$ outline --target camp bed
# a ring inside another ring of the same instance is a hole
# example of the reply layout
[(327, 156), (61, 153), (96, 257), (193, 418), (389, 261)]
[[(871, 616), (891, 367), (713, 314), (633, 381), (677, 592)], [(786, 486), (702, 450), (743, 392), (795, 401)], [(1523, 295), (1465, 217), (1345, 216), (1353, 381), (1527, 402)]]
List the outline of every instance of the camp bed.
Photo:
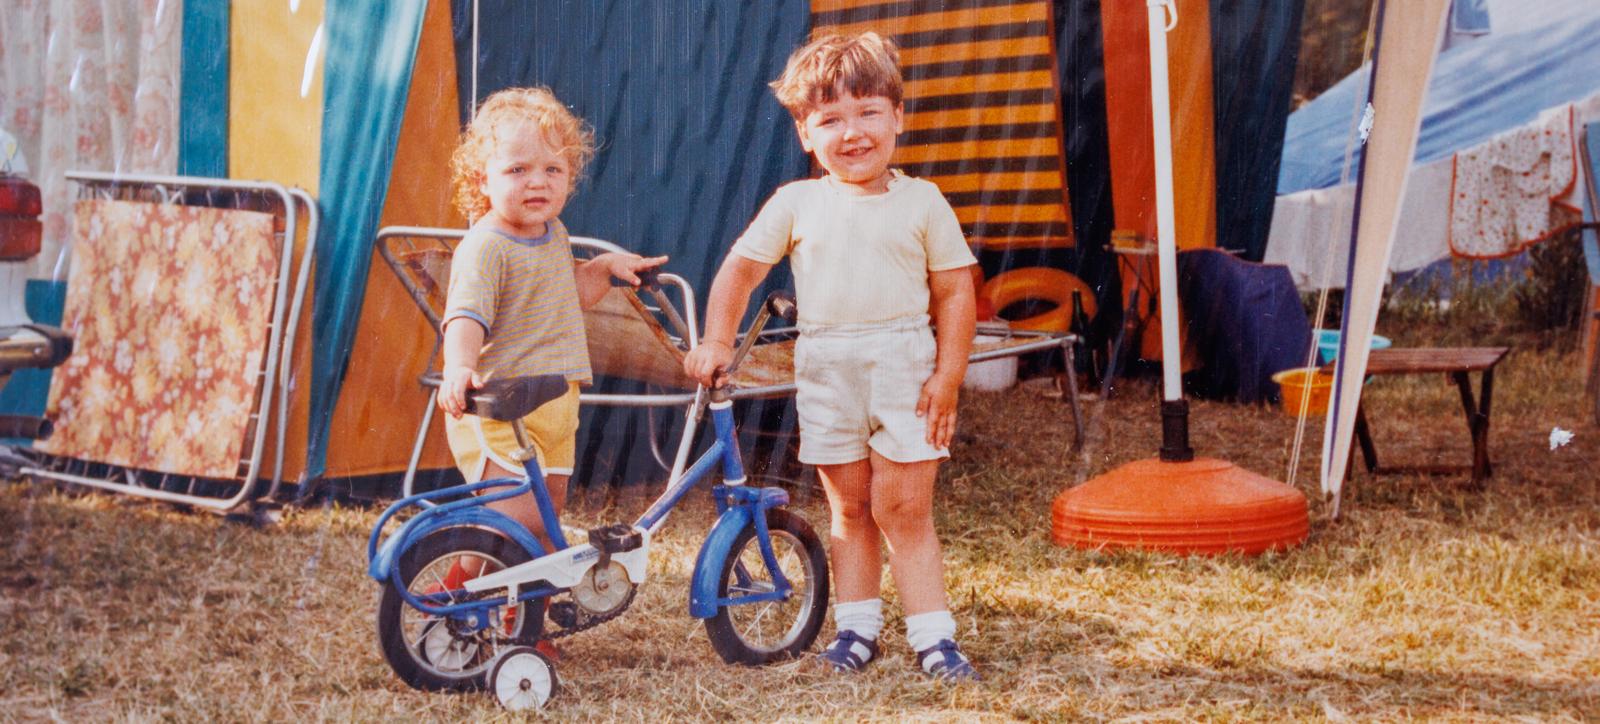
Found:
[[(276, 441), (268, 498), (276, 494), (282, 482), (286, 439), (294, 339), (302, 313), (317, 236), (318, 205), (308, 192), (274, 183), (198, 177), (69, 171), (65, 177), (78, 183), (72, 280), (82, 288), (68, 290), (66, 327), (75, 337), (74, 355), (53, 372), (50, 414), (58, 418), (54, 436), (36, 445), (37, 466), (21, 468), (23, 474), (218, 511), (231, 510), (259, 494), (269, 435)], [(187, 329), (173, 320), (184, 317), (205, 324), (236, 309), (230, 300), (243, 298), (252, 315), (224, 320), (229, 337), (211, 340), (153, 336), (159, 330)], [(94, 305), (103, 287), (126, 291), (126, 299), (175, 299), (185, 293), (184, 302), (104, 310)], [(139, 329), (110, 335), (90, 331), (109, 311), (135, 320)], [(80, 367), (124, 375), (135, 383), (91, 384), (70, 374)], [(158, 421), (182, 399), (193, 413), (164, 438)], [(229, 367), (198, 352), (203, 349), (233, 351), (239, 340), (251, 340)], [(226, 409), (217, 409), (225, 381), (234, 392)], [(203, 450), (192, 455), (171, 453), (184, 445)], [(239, 269), (247, 257), (255, 263), (248, 271)], [(193, 273), (199, 261), (205, 261), (205, 274)], [(109, 272), (98, 275), (80, 271), (91, 267)], [(221, 278), (235, 286), (207, 286)], [(137, 405), (140, 415), (123, 413)]]

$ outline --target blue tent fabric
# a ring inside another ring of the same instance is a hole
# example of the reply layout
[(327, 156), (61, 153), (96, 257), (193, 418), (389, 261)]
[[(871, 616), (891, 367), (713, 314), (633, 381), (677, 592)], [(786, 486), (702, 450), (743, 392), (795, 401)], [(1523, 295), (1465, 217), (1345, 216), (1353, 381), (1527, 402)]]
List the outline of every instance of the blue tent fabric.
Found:
[[(1543, 109), (1583, 99), (1600, 90), (1600, 30), (1600, 11), (1533, 30), (1489, 36), (1447, 49), (1437, 60), (1424, 111), (1415, 163), (1428, 163), (1480, 143), (1499, 132), (1530, 123)], [(1332, 186), (1339, 182), (1354, 106), (1367, 95), (1365, 69), (1356, 71), (1289, 116), (1277, 189), (1279, 195)]]
[(1276, 0), (1210, 0), (1213, 70), (1214, 137), (1216, 159), (1217, 247), (1241, 251), (1246, 259), (1258, 262), (1265, 254), (1275, 196), (1274, 185), (1292, 94), (1304, 3)]
[(1202, 367), (1185, 375), (1183, 381), (1186, 393), (1209, 399), (1236, 400), (1243, 403), (1274, 402), (1280, 398), (1280, 388), (1270, 377), (1281, 370), (1303, 367), (1312, 344), (1312, 331), (1289, 270), (1286, 266), (1251, 263), (1217, 249), (1195, 249), (1178, 253), (1178, 283), (1187, 340), (1198, 346)]
[[(1032, 265), (1063, 266), (1094, 288), (1099, 310), (1116, 309), (1121, 287), (1115, 255), (1108, 250), (1115, 222), (1111, 195), (1110, 152), (1100, 0), (1055, 0), (1053, 9), (1055, 21), (1066, 177), (1075, 244), (1064, 264), (1052, 264), (1048, 258), (1031, 263), (1018, 258), (1024, 254), (979, 254), (986, 274), (991, 278), (1010, 268)], [(1120, 326), (1115, 314), (1100, 314), (1089, 332), (1095, 340), (1111, 333)]]
[[(46, 412), (49, 388), (53, 373), (52, 369), (23, 368), (15, 371), (0, 392), (0, 414), (42, 416)], [(29, 318), (39, 324), (59, 326), (63, 318), (67, 285), (65, 281), (30, 280), (25, 283), (25, 310)], [(27, 439), (0, 439), (0, 444), (31, 447), (34, 441)]]
[[(808, 37), (809, 0), (777, 0), (762, 3), (704, 0), (665, 3), (649, 0), (524, 2), (520, 0), (479, 0), (478, 101), (506, 87), (544, 85), (595, 128), (599, 150), (561, 217), (574, 234), (610, 240), (638, 253), (670, 255), (669, 269), (705, 290), (728, 248), (778, 185), (807, 176), (811, 164), (798, 142), (792, 120), (765, 84), (779, 76), (791, 51)], [(472, 79), (472, 0), (455, 0), (453, 7), (462, 121), (467, 121)], [(784, 284), (788, 277), (780, 272), (773, 283)]]
[(330, 0), (325, 11), (326, 52), (323, 68), (324, 95), (319, 185), (323, 217), (315, 258), (312, 370), (308, 440), (307, 476), (318, 477), (325, 471), (329, 433), (334, 409), (349, 362), (367, 281), (374, 239), (386, 193), (427, 0)]
[[(1600, 240), (1595, 230), (1589, 229), (1582, 233), (1582, 242), (1587, 266), (1592, 284), (1600, 286)], [(1600, 121), (1586, 124), (1586, 148), (1591, 166), (1589, 170), (1589, 179), (1600, 179)], [(1586, 221), (1600, 220), (1600, 209), (1596, 209), (1592, 199), (1585, 195)]]
[[(598, 152), (561, 216), (573, 234), (605, 239), (642, 254), (671, 256), (666, 269), (684, 277), (704, 294), (728, 249), (778, 185), (808, 176), (811, 162), (799, 144), (792, 120), (765, 84), (781, 75), (787, 56), (808, 38), (810, 0), (770, 0), (758, 4), (731, 0), (611, 0), (602, 4), (585, 0), (478, 0), (477, 101), (507, 87), (544, 85), (595, 128)], [(660, 472), (640, 438), (650, 427), (639, 410), (599, 406), (584, 409), (574, 486), (641, 480)], [(473, 0), (454, 0), (452, 5), (462, 122), (466, 121), (472, 97)], [(742, 403), (735, 414), (764, 422), (744, 426), (744, 434), (795, 424), (788, 400)], [(793, 457), (786, 445), (754, 445), (746, 462), (753, 475), (783, 468)], [(630, 380), (601, 379), (598, 392), (637, 392)], [(780, 264), (768, 278), (767, 290), (789, 285), (787, 264)]]

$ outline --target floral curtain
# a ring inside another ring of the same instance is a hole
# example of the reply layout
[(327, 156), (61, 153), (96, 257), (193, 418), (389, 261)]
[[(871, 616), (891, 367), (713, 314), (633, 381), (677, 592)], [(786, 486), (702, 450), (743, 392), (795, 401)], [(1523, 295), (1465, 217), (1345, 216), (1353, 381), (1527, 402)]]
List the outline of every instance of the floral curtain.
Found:
[(65, 280), (63, 253), (69, 242), (73, 186), (63, 175), (68, 169), (170, 174), (176, 170), (182, 0), (5, 0), (6, 9), (0, 13), (0, 126), (15, 135), (44, 197), (44, 249), (31, 263), (29, 277)]

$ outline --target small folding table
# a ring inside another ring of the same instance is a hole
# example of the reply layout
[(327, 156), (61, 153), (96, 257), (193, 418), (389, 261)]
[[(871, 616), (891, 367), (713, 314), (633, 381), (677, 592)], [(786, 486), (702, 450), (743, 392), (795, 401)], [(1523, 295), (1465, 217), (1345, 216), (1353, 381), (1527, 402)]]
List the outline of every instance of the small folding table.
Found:
[[(1506, 347), (1486, 348), (1395, 348), (1371, 350), (1366, 369), (1367, 376), (1432, 373), (1445, 373), (1459, 391), (1473, 448), (1471, 465), (1380, 465), (1365, 414), (1365, 402), (1358, 406), (1355, 431), (1366, 468), (1373, 475), (1404, 473), (1447, 474), (1470, 472), (1472, 485), (1479, 486), (1493, 471), (1488, 452), (1489, 420), (1495, 367), (1510, 350)], [(1481, 373), (1480, 391), (1475, 399), (1468, 375), (1473, 372)], [(1325, 369), (1334, 367), (1332, 362)]]

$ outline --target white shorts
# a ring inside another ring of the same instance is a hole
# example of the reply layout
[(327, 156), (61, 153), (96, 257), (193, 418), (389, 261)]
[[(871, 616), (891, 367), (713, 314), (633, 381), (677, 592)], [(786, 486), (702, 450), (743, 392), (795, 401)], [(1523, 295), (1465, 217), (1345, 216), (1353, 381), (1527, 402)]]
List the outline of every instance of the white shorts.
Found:
[(915, 414), (924, 384), (934, 372), (937, 354), (936, 342), (926, 314), (875, 323), (843, 325), (818, 325), (802, 323), (795, 349), (796, 404), (801, 434), (800, 461), (817, 465), (847, 464), (869, 457), (869, 447), (893, 462), (907, 463), (948, 458), (950, 453), (927, 442), (928, 422)]

